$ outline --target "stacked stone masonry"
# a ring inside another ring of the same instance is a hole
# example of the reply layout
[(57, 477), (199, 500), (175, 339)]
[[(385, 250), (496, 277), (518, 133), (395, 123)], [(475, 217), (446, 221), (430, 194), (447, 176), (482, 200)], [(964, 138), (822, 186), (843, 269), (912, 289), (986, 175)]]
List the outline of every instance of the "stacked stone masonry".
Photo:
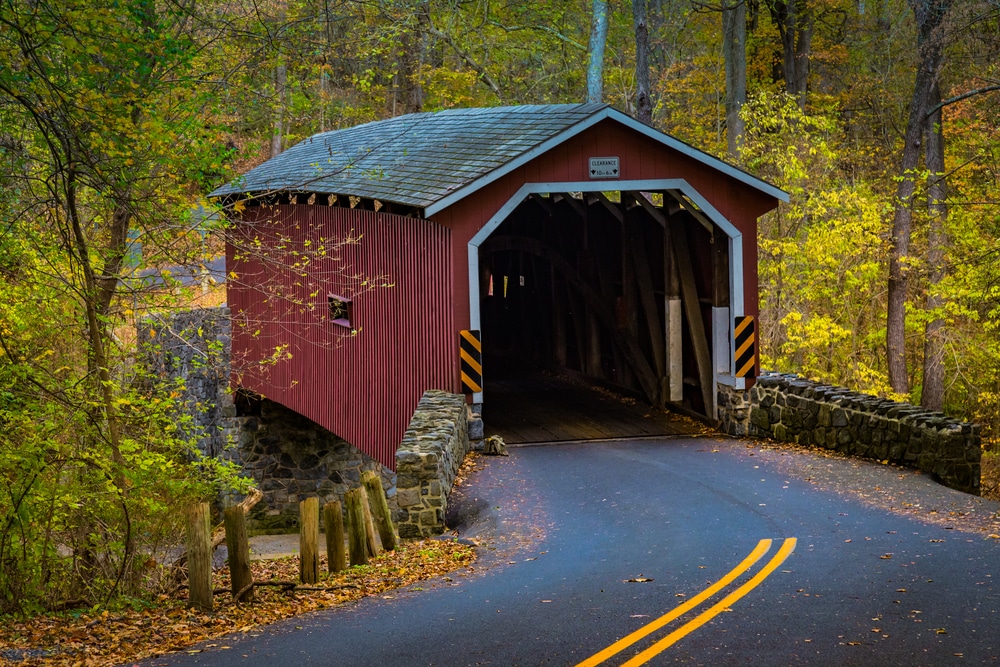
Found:
[(163, 392), (177, 394), (181, 411), (190, 418), (189, 435), (196, 438), (202, 455), (233, 460), (235, 453), (230, 444), (238, 436), (240, 426), (229, 386), (231, 342), (231, 322), (229, 308), (221, 307), (178, 312), (163, 316), (149, 316), (140, 321), (137, 327), (137, 339), (145, 355), (147, 367)]
[(732, 435), (763, 437), (833, 450), (846, 454), (915, 467), (934, 476), (947, 486), (978, 495), (980, 479), (981, 439), (978, 426), (917, 407), (806, 380), (794, 375), (772, 373), (760, 376), (749, 393), (723, 387), (718, 398), (720, 429)]
[(437, 390), (427, 390), (421, 399), (396, 454), (397, 509), (395, 515), (400, 537), (404, 539), (430, 537), (444, 532), (447, 501), (458, 470), (469, 450), (469, 413), (464, 396)]
[(283, 533), (297, 531), (300, 501), (317, 496), (321, 505), (334, 500), (344, 501), (344, 496), (348, 490), (359, 487), (362, 471), (371, 470), (379, 474), (391, 509), (395, 508), (395, 475), (388, 469), (343, 439), (307, 418), (272, 401), (261, 400), (259, 416), (241, 418), (241, 431), (237, 449), (244, 473), (253, 478), (265, 497), (252, 511), (249, 518), (255, 532)]

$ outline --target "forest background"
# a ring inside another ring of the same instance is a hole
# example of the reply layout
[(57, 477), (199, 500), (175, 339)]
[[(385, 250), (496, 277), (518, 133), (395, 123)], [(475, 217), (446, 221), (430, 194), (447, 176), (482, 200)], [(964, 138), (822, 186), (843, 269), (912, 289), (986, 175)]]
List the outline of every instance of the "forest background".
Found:
[[(246, 484), (225, 463), (199, 457), (192, 432), (173, 408), (182, 388), (146, 375), (134, 343), (136, 318), (206, 301), (200, 284), (146, 279), (157, 266), (202, 266), (221, 251), (227, 223), (205, 196), (214, 188), (311, 134), (411, 112), (473, 106), (604, 101), (702, 150), (716, 154), (791, 193), (791, 202), (760, 220), (762, 366), (930, 406), (983, 425), (987, 451), (1000, 435), (1000, 154), (998, 127), (1000, 4), (997, 0), (507, 0), (0, 0), (0, 614), (147, 595), (155, 582), (152, 552), (176, 540), (178, 505)], [(368, 288), (358, 277), (342, 276), (352, 291)], [(331, 239), (328, 253), (351, 240)]]

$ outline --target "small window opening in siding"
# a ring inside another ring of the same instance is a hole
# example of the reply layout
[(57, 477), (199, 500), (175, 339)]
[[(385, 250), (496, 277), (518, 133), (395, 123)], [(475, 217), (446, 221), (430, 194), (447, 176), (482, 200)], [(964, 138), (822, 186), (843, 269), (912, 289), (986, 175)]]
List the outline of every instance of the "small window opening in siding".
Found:
[(353, 329), (353, 305), (350, 299), (333, 294), (329, 294), (328, 299), (330, 318), (334, 324), (348, 329)]

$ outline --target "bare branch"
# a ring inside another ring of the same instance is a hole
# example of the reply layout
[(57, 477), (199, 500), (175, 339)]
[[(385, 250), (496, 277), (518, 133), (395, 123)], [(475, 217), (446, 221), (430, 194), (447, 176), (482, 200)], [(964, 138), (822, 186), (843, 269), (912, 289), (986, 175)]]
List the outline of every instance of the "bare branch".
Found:
[(498, 85), (486, 71), (485, 68), (478, 63), (465, 51), (455, 43), (451, 36), (432, 26), (428, 30), (428, 32), (443, 41), (472, 69), (478, 74), (480, 79), (492, 90), (499, 100), (503, 101), (503, 95)]
[(968, 91), (959, 95), (957, 95), (942, 101), (927, 111), (926, 117), (930, 117), (939, 110), (947, 106), (972, 97), (983, 94), (1000, 90), (1000, 84), (998, 84)]

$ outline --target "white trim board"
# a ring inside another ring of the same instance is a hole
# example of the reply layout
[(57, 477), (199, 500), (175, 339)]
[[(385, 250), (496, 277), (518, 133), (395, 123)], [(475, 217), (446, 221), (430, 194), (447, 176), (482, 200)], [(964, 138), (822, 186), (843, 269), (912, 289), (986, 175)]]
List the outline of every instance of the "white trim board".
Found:
[(479, 283), (479, 247), (530, 194), (547, 193), (629, 191), (653, 192), (674, 190), (681, 192), (702, 209), (703, 214), (707, 217), (725, 233), (729, 240), (730, 292), (730, 306), (734, 317), (745, 314), (744, 294), (742, 233), (684, 179), (664, 179), (658, 180), (527, 183), (520, 188), (486, 223), (468, 243), (468, 270), (470, 309), (470, 329), (481, 329)]

